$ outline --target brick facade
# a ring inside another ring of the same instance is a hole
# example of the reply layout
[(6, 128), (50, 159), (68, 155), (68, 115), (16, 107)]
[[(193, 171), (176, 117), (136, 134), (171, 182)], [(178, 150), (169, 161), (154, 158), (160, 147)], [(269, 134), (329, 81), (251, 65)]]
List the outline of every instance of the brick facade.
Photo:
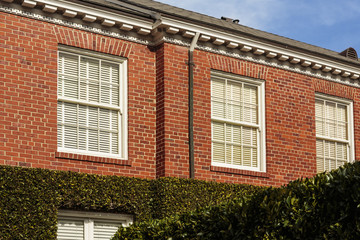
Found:
[[(97, 174), (130, 176), (146, 178), (171, 177), (189, 178), (188, 105), (188, 48), (170, 43), (163, 43), (151, 47), (141, 44), (6, 13), (0, 11), (0, 164), (7, 165), (73, 171)], [(354, 113), (355, 159), (360, 160), (360, 88), (353, 87), (261, 64), (195, 49), (194, 56), (195, 67), (194, 74), (194, 117), (195, 177), (202, 180), (263, 185), (280, 185), (301, 177), (312, 177), (316, 172), (315, 92), (318, 92), (354, 100)], [(57, 50), (59, 45), (71, 46), (123, 57), (128, 59), (128, 160), (122, 160), (57, 152)], [(256, 172), (211, 166), (211, 117), (210, 78), (211, 70), (218, 70), (265, 81), (266, 159), (266, 172)]]
[[(1, 37), (1, 43), (0, 54), (3, 58), (0, 65), (1, 79), (1, 132), (0, 164), (19, 166), (47, 168), (51, 169), (76, 171), (96, 174), (119, 175), (139, 177), (155, 178), (156, 174), (155, 166), (156, 144), (156, 57), (155, 53), (150, 51), (147, 46), (90, 33), (0, 12), (1, 25), (0, 32), (4, 33)], [(129, 157), (128, 161), (63, 153), (57, 153), (57, 50), (59, 44), (82, 48), (128, 58), (129, 62), (128, 66), (128, 136), (128, 151)]]

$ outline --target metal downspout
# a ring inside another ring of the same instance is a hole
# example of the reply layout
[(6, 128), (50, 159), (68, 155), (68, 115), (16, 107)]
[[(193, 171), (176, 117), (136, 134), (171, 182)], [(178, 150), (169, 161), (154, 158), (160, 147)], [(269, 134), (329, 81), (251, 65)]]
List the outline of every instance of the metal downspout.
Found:
[(195, 178), (194, 155), (193, 124), (193, 72), (194, 68), (193, 53), (195, 47), (198, 40), (200, 34), (196, 33), (192, 41), (188, 51), (189, 81), (189, 94), (188, 92), (189, 98), (189, 107), (188, 105), (189, 111), (189, 162), (189, 168), (190, 178)]

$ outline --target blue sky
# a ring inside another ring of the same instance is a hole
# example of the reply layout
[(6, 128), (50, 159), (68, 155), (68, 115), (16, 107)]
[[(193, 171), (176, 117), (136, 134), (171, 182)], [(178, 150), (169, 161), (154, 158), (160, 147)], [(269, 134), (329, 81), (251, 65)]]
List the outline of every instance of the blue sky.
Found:
[(205, 0), (156, 0), (158, 1), (218, 18), (224, 16), (240, 20), (240, 24), (314, 45), (340, 52), (349, 47), (354, 47), (360, 56), (360, 0)]

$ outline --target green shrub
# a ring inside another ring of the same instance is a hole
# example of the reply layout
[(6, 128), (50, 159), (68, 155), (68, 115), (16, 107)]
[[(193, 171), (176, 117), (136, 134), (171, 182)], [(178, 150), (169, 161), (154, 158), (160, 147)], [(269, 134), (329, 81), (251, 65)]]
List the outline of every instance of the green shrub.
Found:
[(103, 176), (60, 171), (53, 171), (41, 169), (22, 168), (5, 166), (0, 166), (0, 239), (55, 239), (57, 228), (57, 213), (59, 208), (126, 213), (134, 214), (140, 220), (150, 219), (152, 215), (152, 211), (150, 199), (152, 194), (150, 191), (150, 180), (124, 177)]
[(0, 176), (0, 239), (30, 239), (32, 235), (40, 239), (54, 239), (56, 235), (56, 218), (59, 196), (56, 190), (56, 173), (50, 171), (44, 170), (40, 172), (35, 169), (28, 169), (24, 171), (20, 168), (6, 167), (1, 167)]
[(87, 174), (81, 174), (73, 172), (58, 172), (59, 174), (58, 178), (59, 203), (60, 208), (84, 210), (89, 210), (135, 214), (137, 220), (144, 220), (152, 217), (151, 199), (153, 194), (151, 190), (151, 180), (136, 178), (113, 176), (106, 176)]
[(40, 169), (0, 166), (0, 239), (55, 239), (57, 228), (57, 213), (59, 208), (133, 214), (137, 222), (158, 218), (192, 210), (222, 201), (236, 198), (244, 194), (255, 192), (259, 187), (243, 185), (227, 184), (186, 179), (166, 178), (161, 178), (157, 180), (151, 180), (127, 177), (111, 176), (106, 176)]
[(245, 195), (250, 195), (258, 191), (263, 188), (250, 185), (240, 184), (234, 184), (211, 182), (191, 179), (171, 178), (160, 178), (153, 182), (153, 191), (157, 193), (154, 199), (154, 208), (157, 208), (154, 212), (154, 218), (159, 219), (171, 216), (178, 213), (187, 212), (208, 206), (215, 205), (234, 199), (241, 197)]
[(251, 197), (241, 197), (225, 204), (208, 207), (204, 209), (160, 220), (136, 223), (128, 228), (120, 228), (118, 232), (113, 239), (222, 239), (360, 239), (360, 162), (356, 162), (326, 174), (319, 174), (313, 178), (295, 181), (282, 188), (270, 188), (259, 191)]

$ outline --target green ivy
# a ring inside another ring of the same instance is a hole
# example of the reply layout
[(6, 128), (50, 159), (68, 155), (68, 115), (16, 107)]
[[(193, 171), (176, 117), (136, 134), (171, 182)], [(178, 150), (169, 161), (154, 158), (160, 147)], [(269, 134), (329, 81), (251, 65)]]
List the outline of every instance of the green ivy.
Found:
[(0, 166), (0, 239), (56, 239), (58, 209), (84, 210), (134, 214), (136, 222), (150, 221), (155, 223), (159, 219), (176, 214), (182, 213), (221, 202), (240, 197), (247, 194), (251, 194), (262, 188), (246, 185), (242, 185), (208, 182), (190, 179), (162, 178), (155, 180), (115, 176), (106, 176), (40, 169), (5, 166)]
[(327, 239), (360, 239), (360, 162), (347, 165), (329, 173), (318, 174), (313, 178), (296, 180), (281, 188), (267, 188), (252, 195), (244, 195), (227, 203), (208, 207), (195, 211), (169, 217), (165, 219), (140, 222), (134, 224), (128, 228), (120, 228), (113, 240), (128, 239), (204, 239), (208, 240), (215, 239)]

